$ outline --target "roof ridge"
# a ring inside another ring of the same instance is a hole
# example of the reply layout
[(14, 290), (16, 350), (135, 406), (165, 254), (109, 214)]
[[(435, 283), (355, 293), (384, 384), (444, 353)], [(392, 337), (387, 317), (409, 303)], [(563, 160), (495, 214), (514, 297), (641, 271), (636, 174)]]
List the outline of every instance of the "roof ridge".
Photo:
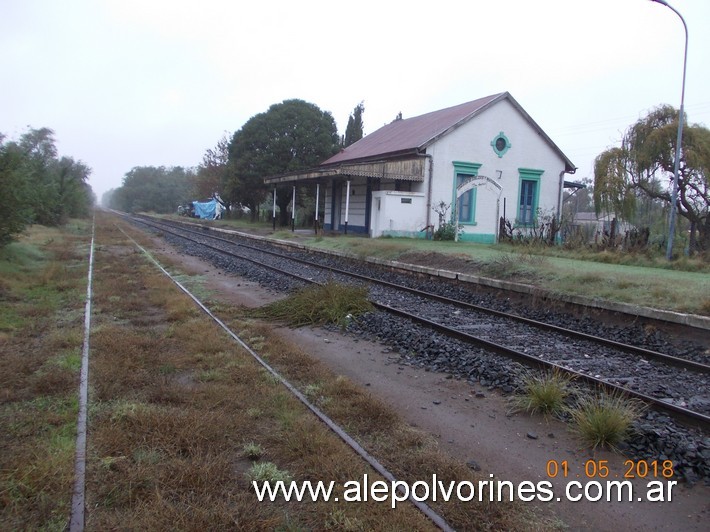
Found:
[(393, 153), (410, 152), (417, 151), (487, 106), (503, 97), (507, 97), (509, 93), (502, 92), (408, 118), (397, 119), (381, 127), (352, 144), (322, 163), (322, 165), (334, 164), (347, 161), (364, 159)]

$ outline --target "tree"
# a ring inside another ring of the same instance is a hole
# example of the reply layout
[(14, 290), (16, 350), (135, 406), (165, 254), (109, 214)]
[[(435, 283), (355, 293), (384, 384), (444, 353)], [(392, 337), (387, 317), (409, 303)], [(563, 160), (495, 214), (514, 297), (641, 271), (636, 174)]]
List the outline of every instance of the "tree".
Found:
[(229, 159), (229, 148), (230, 140), (228, 134), (225, 133), (214, 148), (210, 148), (205, 152), (202, 162), (198, 167), (194, 183), (194, 198), (202, 200), (211, 197), (216, 192), (221, 192), (222, 182), (225, 176)]
[(112, 188), (105, 192), (102, 196), (100, 202), (102, 206), (109, 208), (115, 208), (117, 193), (118, 189)]
[(68, 218), (87, 216), (92, 202), (92, 193), (88, 186), (87, 182), (92, 170), (81, 161), (76, 161), (71, 157), (64, 156), (54, 163), (53, 171), (56, 182), (56, 199), (57, 205), (56, 214), (60, 222), (64, 223)]
[[(335, 122), (331, 114), (320, 110), (316, 105), (296, 99), (272, 105), (267, 111), (254, 116), (233, 136), (229, 146), (229, 159), (223, 186), (225, 198), (230, 203), (240, 203), (251, 208), (252, 219), (256, 218), (259, 205), (267, 198), (268, 190), (262, 179), (266, 177), (298, 171), (313, 167), (337, 152), (339, 139)], [(280, 209), (280, 223), (285, 226), (288, 222), (287, 206), (291, 201), (291, 187), (283, 186), (277, 188), (277, 203)]]
[(30, 194), (30, 184), (23, 174), (23, 155), (17, 144), (13, 143), (4, 144), (4, 137), (0, 134), (0, 204), (2, 208), (0, 212), (0, 247), (11, 241), (14, 236), (22, 232), (32, 220), (33, 215)]
[(583, 178), (580, 183), (586, 186), (583, 188), (575, 188), (569, 191), (565, 188), (563, 195), (563, 213), (568, 217), (573, 217), (574, 214), (581, 212), (589, 212), (594, 210), (593, 189), (593, 180), (590, 178)]
[(110, 196), (110, 207), (127, 212), (153, 211), (159, 213), (174, 213), (179, 205), (191, 198), (191, 189), (194, 178), (194, 172), (180, 167), (135, 167), (125, 174), (121, 187), (115, 190)]
[(364, 107), (364, 102), (360, 102), (354, 109), (352, 114), (350, 115), (342, 142), (342, 148), (346, 147), (354, 143), (363, 138), (364, 134), (364, 128), (362, 116), (365, 110)]
[[(674, 169), (678, 121), (678, 113), (672, 106), (664, 105), (654, 109), (628, 129), (622, 140), (621, 147), (610, 148), (598, 156), (595, 161), (594, 195), (597, 212), (603, 210), (620, 214), (628, 219), (635, 212), (638, 198), (645, 197), (660, 200), (669, 205), (671, 201), (671, 191)], [(677, 213), (689, 222), (691, 250), (710, 251), (710, 218), (708, 214), (710, 207), (710, 130), (697, 124), (690, 124), (684, 128), (681, 158), (679, 162)]]
[(88, 215), (89, 209), (93, 202), (93, 194), (87, 182), (91, 169), (82, 162), (66, 156), (58, 159), (53, 132), (50, 128), (30, 129), (16, 141), (4, 143), (4, 136), (0, 135), (0, 220), (0, 245), (7, 243), (13, 236), (20, 233), (26, 225), (33, 223), (48, 225), (64, 224), (68, 218)]
[(57, 151), (54, 138), (54, 131), (48, 128), (31, 129), (20, 137), (18, 144), (23, 154), (23, 172), (32, 189), (33, 221), (45, 225), (57, 225), (60, 221), (60, 216), (56, 182), (53, 178), (53, 171), (56, 167), (56, 161)]

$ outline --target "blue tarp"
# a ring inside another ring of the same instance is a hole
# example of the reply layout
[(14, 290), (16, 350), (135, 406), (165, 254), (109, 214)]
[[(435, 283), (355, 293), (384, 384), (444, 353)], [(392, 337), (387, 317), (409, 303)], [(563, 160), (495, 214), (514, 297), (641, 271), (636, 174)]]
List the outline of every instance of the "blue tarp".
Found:
[(216, 219), (218, 211), (217, 208), (218, 202), (214, 199), (207, 202), (203, 202), (193, 201), (192, 204), (194, 209), (194, 213), (197, 218), (206, 219)]

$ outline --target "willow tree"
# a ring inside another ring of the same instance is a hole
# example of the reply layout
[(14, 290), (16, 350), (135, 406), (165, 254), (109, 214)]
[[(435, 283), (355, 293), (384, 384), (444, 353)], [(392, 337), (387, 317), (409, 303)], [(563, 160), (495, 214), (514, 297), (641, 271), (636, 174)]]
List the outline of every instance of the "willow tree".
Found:
[[(675, 160), (678, 124), (678, 111), (670, 106), (664, 105), (656, 108), (629, 128), (624, 135), (620, 147), (613, 147), (600, 154), (595, 160), (594, 175), (594, 200), (597, 213), (604, 211), (629, 219), (635, 211), (638, 197), (643, 196), (660, 200), (670, 206)], [(710, 251), (710, 183), (710, 130), (697, 124), (684, 126), (681, 154), (679, 162), (677, 212), (679, 216), (685, 218), (689, 224), (691, 250)]]

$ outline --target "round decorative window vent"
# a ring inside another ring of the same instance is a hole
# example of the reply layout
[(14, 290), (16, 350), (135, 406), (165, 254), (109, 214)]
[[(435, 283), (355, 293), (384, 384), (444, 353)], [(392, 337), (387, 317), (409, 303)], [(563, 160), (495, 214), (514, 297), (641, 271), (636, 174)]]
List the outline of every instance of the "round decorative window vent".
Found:
[(509, 140), (503, 132), (501, 131), (490, 143), (494, 151), (498, 156), (500, 158), (511, 148), (511, 144)]

